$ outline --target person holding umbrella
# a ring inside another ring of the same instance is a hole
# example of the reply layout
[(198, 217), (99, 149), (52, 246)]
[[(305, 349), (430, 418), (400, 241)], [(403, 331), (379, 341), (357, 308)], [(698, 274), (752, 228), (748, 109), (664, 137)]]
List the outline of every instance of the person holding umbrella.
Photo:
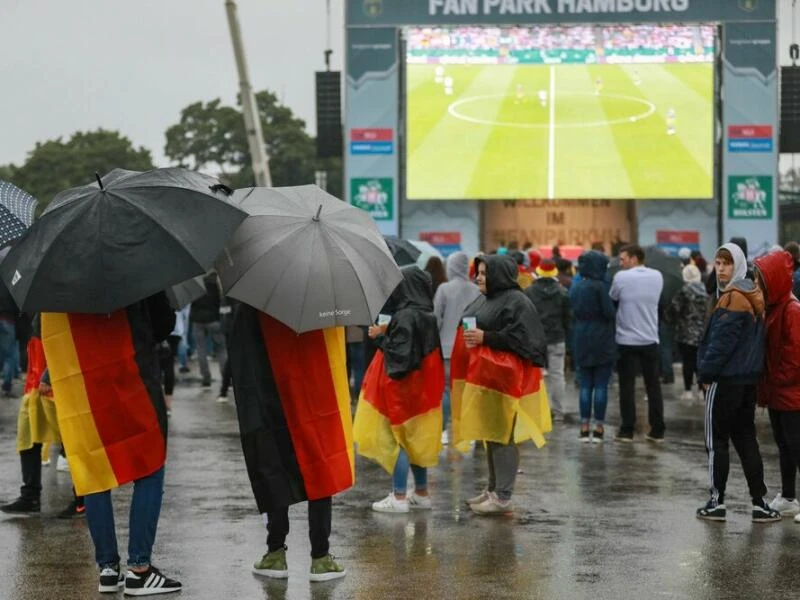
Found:
[(346, 571), (329, 553), (333, 496), (354, 484), (354, 464), (352, 423), (346, 365), (344, 326), (370, 323), (402, 276), (370, 216), (311, 185), (282, 188), (251, 188), (237, 191), (232, 200), (250, 215), (226, 246), (217, 266), (225, 295), (240, 302), (234, 311), (229, 353), (244, 458), (259, 512), (267, 516), (267, 552), (252, 566), (255, 574), (273, 578), (288, 578), (285, 541), (289, 531), (288, 506), (308, 500), (311, 557), (310, 580), (314, 582), (344, 577)]
[[(42, 341), (54, 394), (62, 439), (67, 453), (76, 494), (85, 496), (86, 515), (100, 572), (98, 591), (115, 593), (124, 585), (126, 595), (135, 596), (179, 592), (182, 584), (162, 574), (150, 563), (163, 494), (167, 431), (166, 409), (156, 349), (175, 327), (175, 314), (163, 290), (205, 272), (246, 214), (230, 204), (220, 192), (215, 179), (175, 167), (141, 173), (117, 170), (93, 184), (62, 192), (16, 244), (0, 267), (0, 273), (22, 311), (41, 311)], [(133, 481), (127, 573), (121, 571), (110, 490)]]

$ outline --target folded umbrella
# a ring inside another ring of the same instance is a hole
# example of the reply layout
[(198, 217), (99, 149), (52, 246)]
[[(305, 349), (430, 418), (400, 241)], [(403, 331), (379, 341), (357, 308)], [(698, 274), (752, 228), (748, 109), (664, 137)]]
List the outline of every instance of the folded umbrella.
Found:
[(371, 324), (402, 276), (374, 223), (367, 213), (339, 200), (313, 185), (279, 188), (249, 188), (235, 191), (232, 200), (250, 215), (227, 245), (217, 262), (217, 269), (225, 293), (273, 317), (298, 333), (338, 326)]
[(5, 246), (23, 235), (33, 222), (35, 210), (38, 203), (34, 197), (8, 182), (0, 180), (0, 247)]
[(109, 313), (205, 272), (246, 215), (231, 203), (216, 179), (180, 167), (142, 172), (115, 170), (95, 183), (61, 192), (37, 221), (13, 247), (0, 268), (0, 276), (23, 311), (35, 312)]
[(393, 236), (384, 236), (385, 242), (398, 266), (415, 265), (422, 252), (415, 246), (412, 242)]

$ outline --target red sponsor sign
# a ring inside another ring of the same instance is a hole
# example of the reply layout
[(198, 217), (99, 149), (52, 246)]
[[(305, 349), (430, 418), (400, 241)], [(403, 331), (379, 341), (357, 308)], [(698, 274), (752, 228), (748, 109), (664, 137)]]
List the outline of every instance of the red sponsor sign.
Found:
[(419, 235), (419, 240), (427, 242), (434, 246), (438, 246), (461, 245), (461, 232), (421, 232)]
[(773, 129), (771, 125), (730, 125), (728, 128), (728, 139), (758, 139), (773, 138)]
[(351, 141), (358, 142), (366, 142), (381, 141), (386, 142), (393, 141), (393, 129), (389, 128), (355, 128), (350, 131)]
[(688, 245), (698, 245), (700, 241), (700, 235), (698, 231), (680, 230), (656, 230), (656, 244), (663, 244)]

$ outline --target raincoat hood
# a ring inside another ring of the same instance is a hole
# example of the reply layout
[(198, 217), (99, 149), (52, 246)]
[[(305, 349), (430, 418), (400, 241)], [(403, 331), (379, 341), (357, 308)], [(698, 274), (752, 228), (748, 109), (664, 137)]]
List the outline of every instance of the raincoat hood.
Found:
[(519, 272), (517, 263), (513, 258), (506, 256), (493, 255), (491, 256), (484, 256), (477, 258), (475, 262), (476, 272), (477, 273), (478, 266), (482, 261), (486, 266), (486, 296), (490, 298), (498, 294), (508, 290), (520, 290), (518, 279)]
[(581, 255), (578, 260), (578, 269), (581, 276), (587, 278), (598, 280), (604, 280), (608, 269), (609, 259), (605, 254), (592, 250)]
[[(752, 308), (755, 315), (758, 316), (763, 314), (765, 310), (765, 306), (764, 295), (756, 284), (747, 278), (732, 282), (725, 290), (725, 293), (735, 291), (743, 295)], [(720, 303), (723, 303), (721, 298)]]
[(728, 284), (724, 290), (730, 289), (732, 285), (746, 278), (747, 272), (747, 262), (746, 257), (740, 246), (734, 243), (727, 243), (718, 248), (717, 253), (722, 249), (726, 249), (731, 255), (734, 261), (734, 267), (731, 281)]
[(392, 294), (387, 304), (391, 306), (393, 312), (409, 308), (429, 312), (433, 312), (433, 303), (432, 280), (430, 274), (414, 265), (401, 268), (403, 279)]
[(783, 303), (787, 300), (792, 292), (793, 260), (789, 253), (782, 250), (755, 259), (755, 267), (760, 275), (766, 291), (765, 300), (768, 306), (772, 306)]
[(464, 252), (459, 251), (452, 254), (447, 258), (446, 268), (448, 281), (459, 280), (468, 280), (469, 266), (469, 256)]
[(537, 292), (542, 294), (547, 297), (558, 296), (564, 292), (564, 288), (556, 278), (550, 277), (541, 277), (533, 283), (531, 287), (534, 288)]

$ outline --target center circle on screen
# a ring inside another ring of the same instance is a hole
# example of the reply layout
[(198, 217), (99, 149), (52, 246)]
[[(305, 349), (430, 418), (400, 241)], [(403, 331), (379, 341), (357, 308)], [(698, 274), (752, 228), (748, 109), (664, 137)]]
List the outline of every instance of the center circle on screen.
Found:
[[(457, 119), (472, 123), (493, 126), (535, 129), (543, 129), (551, 127), (549, 122), (535, 123), (505, 120), (497, 120), (478, 118), (462, 112), (463, 107), (478, 103), (484, 103), (491, 101), (514, 100), (516, 96), (505, 94), (493, 94), (468, 97), (456, 101), (448, 106), (448, 113)], [(633, 109), (630, 114), (620, 118), (581, 122), (556, 122), (552, 125), (556, 128), (588, 128), (638, 122), (653, 115), (656, 110), (656, 105), (644, 99), (620, 94), (606, 93), (601, 93), (599, 97), (617, 100), (631, 104)], [(584, 97), (597, 98), (597, 94), (589, 92), (561, 92), (556, 95), (556, 101), (563, 97)], [(528, 96), (527, 101), (532, 105), (537, 105), (539, 101), (536, 96)], [(551, 100), (548, 96), (548, 110)]]

